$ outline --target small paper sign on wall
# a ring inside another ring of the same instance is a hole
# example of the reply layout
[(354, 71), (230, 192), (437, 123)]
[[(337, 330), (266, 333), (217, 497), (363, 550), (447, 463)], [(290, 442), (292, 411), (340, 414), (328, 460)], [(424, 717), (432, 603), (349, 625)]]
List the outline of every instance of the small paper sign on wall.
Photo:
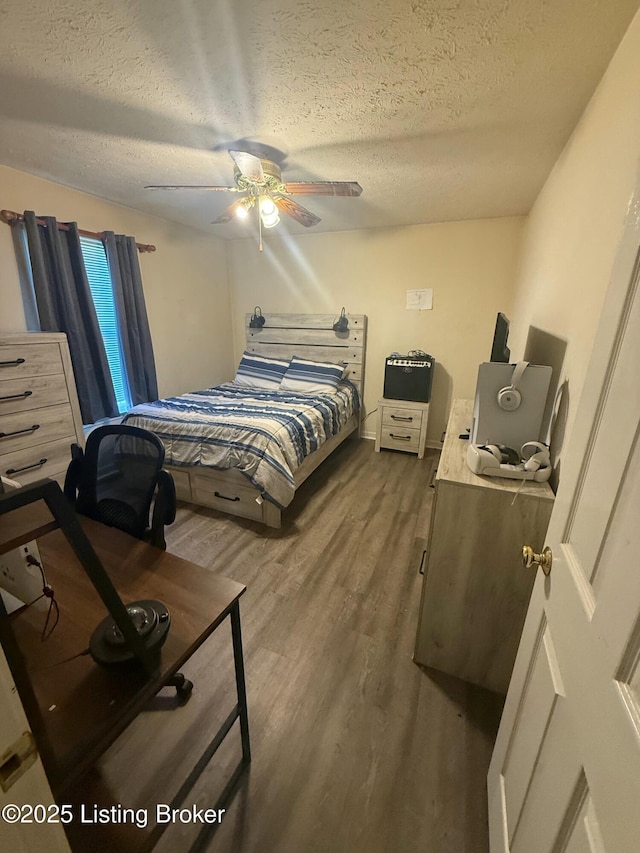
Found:
[(430, 310), (433, 306), (433, 289), (420, 289), (418, 290), (411, 290), (407, 291), (406, 310)]

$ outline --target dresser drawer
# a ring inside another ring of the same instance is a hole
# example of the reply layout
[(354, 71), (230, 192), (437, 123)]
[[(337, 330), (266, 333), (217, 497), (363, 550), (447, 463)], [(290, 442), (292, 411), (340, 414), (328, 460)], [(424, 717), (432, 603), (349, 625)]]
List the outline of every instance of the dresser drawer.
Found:
[(0, 455), (32, 447), (67, 437), (71, 444), (75, 439), (75, 427), (71, 407), (68, 403), (3, 416), (0, 420)]
[(403, 450), (409, 452), (418, 452), (420, 448), (420, 430), (406, 427), (402, 425), (388, 427), (383, 425), (381, 431), (380, 446), (387, 449), (392, 449)]
[(398, 407), (391, 407), (384, 405), (382, 415), (382, 422), (383, 426), (395, 427), (398, 426), (419, 430), (422, 424), (423, 412), (420, 410)]
[(57, 375), (28, 377), (12, 380), (6, 380), (0, 381), (0, 423), (4, 422), (3, 415), (66, 403), (70, 399), (64, 374)]
[(47, 477), (55, 478), (67, 469), (71, 456), (70, 447), (73, 440), (72, 437), (27, 448), (0, 456), (0, 474), (15, 480), (23, 485)]
[(44, 375), (63, 374), (63, 368), (61, 360), (59, 344), (54, 343), (16, 343), (0, 345), (0, 380)]

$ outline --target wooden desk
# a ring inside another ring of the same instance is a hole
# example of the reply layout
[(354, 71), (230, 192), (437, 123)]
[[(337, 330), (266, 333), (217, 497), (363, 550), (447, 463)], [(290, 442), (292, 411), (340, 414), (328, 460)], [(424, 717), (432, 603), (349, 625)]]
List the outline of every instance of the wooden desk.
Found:
[[(242, 758), (234, 774), (234, 780), (250, 760), (249, 735), (240, 626), (239, 601), (246, 587), (105, 526), (84, 518), (81, 524), (125, 604), (142, 599), (158, 599), (167, 605), (171, 614), (171, 627), (162, 650), (158, 672), (149, 678), (140, 670), (108, 670), (96, 665), (88, 654), (60, 663), (84, 651), (95, 626), (107, 615), (105, 607), (60, 530), (45, 534), (38, 542), (43, 564), (61, 610), (58, 626), (44, 643), (40, 637), (45, 615), (31, 607), (9, 617), (33, 693), (22, 697), (57, 802), (63, 802), (65, 792), (104, 752), (173, 674), (177, 672), (228, 615), (231, 620), (238, 701), (174, 800), (176, 807), (186, 796), (203, 767), (238, 718), (242, 741)], [(143, 849), (149, 849), (163, 831), (157, 827), (149, 836)]]

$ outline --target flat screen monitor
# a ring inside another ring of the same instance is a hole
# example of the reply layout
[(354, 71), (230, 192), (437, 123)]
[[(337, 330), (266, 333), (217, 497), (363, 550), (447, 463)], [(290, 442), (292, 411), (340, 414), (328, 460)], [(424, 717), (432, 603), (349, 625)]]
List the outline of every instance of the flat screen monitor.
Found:
[(500, 311), (497, 316), (491, 352), (490, 362), (497, 362), (510, 363), (510, 351), (507, 344), (509, 329), (509, 319)]

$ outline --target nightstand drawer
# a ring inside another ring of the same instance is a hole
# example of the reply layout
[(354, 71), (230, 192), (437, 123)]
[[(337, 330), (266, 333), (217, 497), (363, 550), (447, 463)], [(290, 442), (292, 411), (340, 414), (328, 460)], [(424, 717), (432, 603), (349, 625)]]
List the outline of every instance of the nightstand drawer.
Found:
[(419, 410), (399, 407), (391, 407), (384, 405), (382, 413), (382, 422), (383, 426), (395, 427), (398, 426), (419, 430), (422, 423), (423, 412)]
[(420, 429), (407, 428), (402, 425), (389, 427), (383, 426), (381, 432), (380, 446), (389, 449), (404, 450), (408, 452), (418, 452), (420, 444)]

